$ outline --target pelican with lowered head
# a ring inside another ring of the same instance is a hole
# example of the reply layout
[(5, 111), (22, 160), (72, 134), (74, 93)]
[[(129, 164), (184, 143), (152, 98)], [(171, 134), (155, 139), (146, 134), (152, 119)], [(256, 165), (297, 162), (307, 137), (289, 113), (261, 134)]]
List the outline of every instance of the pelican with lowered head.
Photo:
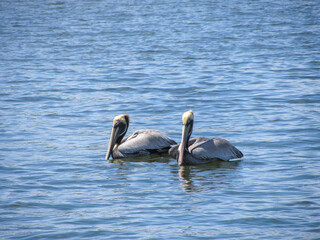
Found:
[(169, 149), (169, 155), (177, 160), (179, 166), (186, 165), (194, 165), (198, 164), (207, 163), (220, 160), (227, 161), (234, 159), (243, 157), (243, 153), (239, 150), (228, 141), (224, 139), (219, 138), (215, 138), (197, 137), (190, 139), (191, 134), (193, 129), (194, 115), (192, 110), (183, 113), (182, 120), (183, 125), (182, 130), (182, 136), (181, 143)]
[(156, 130), (148, 129), (144, 129), (136, 131), (131, 135), (127, 138), (123, 139), (128, 129), (129, 125), (129, 114), (123, 114), (115, 117), (113, 121), (113, 126), (110, 139), (108, 150), (106, 156), (107, 161), (111, 155), (113, 159), (134, 157), (145, 156), (158, 153), (167, 153), (171, 146), (177, 143), (163, 133)]

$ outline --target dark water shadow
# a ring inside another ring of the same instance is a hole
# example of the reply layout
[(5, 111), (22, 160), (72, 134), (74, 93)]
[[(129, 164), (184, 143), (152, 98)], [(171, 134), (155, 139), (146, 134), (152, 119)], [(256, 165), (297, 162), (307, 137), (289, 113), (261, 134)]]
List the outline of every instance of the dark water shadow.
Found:
[(167, 154), (158, 154), (153, 155), (145, 156), (131, 158), (127, 158), (115, 159), (109, 160), (109, 162), (117, 164), (122, 165), (132, 162), (137, 162), (150, 163), (154, 162), (165, 163), (169, 163), (170, 159), (169, 155)]
[(232, 177), (237, 170), (241, 164), (241, 161), (232, 161), (228, 162), (222, 161), (215, 162), (206, 164), (191, 166), (181, 166), (178, 170), (179, 179), (182, 181), (180, 184), (185, 191), (192, 192), (198, 192), (208, 188), (211, 189), (223, 187), (228, 184), (232, 181)]

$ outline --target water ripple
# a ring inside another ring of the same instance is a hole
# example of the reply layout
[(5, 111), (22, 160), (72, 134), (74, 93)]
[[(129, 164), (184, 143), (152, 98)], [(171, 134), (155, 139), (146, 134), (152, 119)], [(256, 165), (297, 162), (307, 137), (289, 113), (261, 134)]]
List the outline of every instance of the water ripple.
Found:
[[(253, 239), (319, 239), (319, 234), (319, 126), (320, 122), (319, 75), (319, 24), (320, 8), (316, 1), (253, 2), (243, 1), (220, 2), (205, 1), (119, 1), (52, 1), (45, 2), (2, 1), (0, 9), (1, 45), (0, 64), (0, 156), (1, 219), (0, 238), (7, 239), (61, 238), (144, 239)], [(104, 160), (114, 115), (128, 113), (131, 121), (128, 133), (144, 128), (153, 128), (163, 131), (179, 143), (181, 136), (181, 114), (192, 108), (195, 113), (194, 136), (227, 138), (246, 154), (241, 162), (217, 163), (179, 168), (174, 160), (167, 156), (109, 161)]]

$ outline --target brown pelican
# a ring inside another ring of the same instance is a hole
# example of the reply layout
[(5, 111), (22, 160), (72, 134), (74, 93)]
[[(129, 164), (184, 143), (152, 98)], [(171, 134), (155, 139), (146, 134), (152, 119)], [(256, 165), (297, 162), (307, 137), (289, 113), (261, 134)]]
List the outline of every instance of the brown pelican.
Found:
[(125, 114), (114, 117), (113, 126), (110, 139), (108, 150), (106, 156), (106, 160), (108, 160), (111, 154), (113, 159), (133, 157), (144, 156), (149, 155), (155, 153), (167, 153), (170, 146), (177, 143), (165, 135), (165, 134), (155, 130), (149, 129), (145, 129), (136, 131), (131, 135), (127, 138), (123, 139), (128, 129), (129, 123), (129, 115)]
[(181, 143), (173, 147), (169, 151), (169, 155), (177, 160), (179, 166), (186, 165), (192, 165), (206, 163), (219, 160), (228, 161), (232, 159), (244, 157), (241, 151), (240, 151), (228, 141), (224, 139), (216, 138), (197, 137), (190, 139), (191, 133), (192, 135), (194, 117), (192, 109), (184, 113), (182, 117), (182, 121), (183, 125), (182, 130), (182, 136)]

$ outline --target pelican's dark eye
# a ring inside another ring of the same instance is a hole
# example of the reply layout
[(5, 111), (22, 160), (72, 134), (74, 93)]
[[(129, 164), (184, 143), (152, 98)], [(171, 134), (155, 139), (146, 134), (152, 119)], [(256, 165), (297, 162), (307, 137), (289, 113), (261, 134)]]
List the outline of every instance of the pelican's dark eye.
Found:
[(190, 125), (191, 124), (193, 120), (192, 119), (188, 119), (187, 121), (187, 125)]
[(119, 136), (124, 136), (126, 133), (127, 129), (127, 125), (125, 123), (121, 122), (120, 121), (118, 125), (119, 129)]
[(114, 125), (114, 127), (118, 127), (120, 123), (119, 121), (116, 121)]

